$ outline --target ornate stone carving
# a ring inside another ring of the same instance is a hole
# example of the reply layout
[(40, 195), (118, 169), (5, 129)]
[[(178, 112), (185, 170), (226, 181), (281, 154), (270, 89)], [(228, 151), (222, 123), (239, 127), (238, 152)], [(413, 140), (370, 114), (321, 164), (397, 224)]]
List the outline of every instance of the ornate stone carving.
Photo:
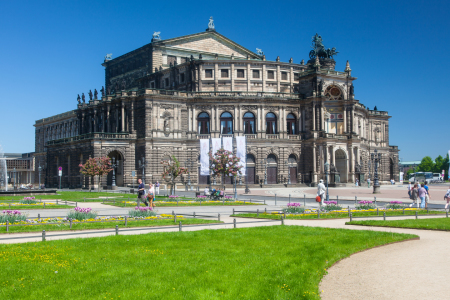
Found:
[(167, 104), (162, 104), (159, 106), (163, 109), (172, 109), (173, 107), (173, 105)]
[(209, 105), (197, 105), (196, 104), (195, 109), (200, 110), (211, 110), (211, 106)]
[(257, 106), (255, 105), (246, 105), (242, 106), (242, 109), (247, 110), (256, 110), (257, 108)]

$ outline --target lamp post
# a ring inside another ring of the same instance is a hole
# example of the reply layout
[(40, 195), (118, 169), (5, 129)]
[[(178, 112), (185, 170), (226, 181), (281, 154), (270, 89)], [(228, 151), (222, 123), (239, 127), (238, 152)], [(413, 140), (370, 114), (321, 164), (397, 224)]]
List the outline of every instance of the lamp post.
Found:
[(327, 162), (325, 162), (324, 167), (325, 167), (326, 183), (326, 190), (327, 188), (326, 197), (326, 201), (329, 201), (328, 185), (328, 179), (329, 163)]
[(138, 161), (139, 165), (139, 168), (142, 168), (142, 181), (145, 187), (145, 157), (143, 157), (141, 158), (143, 159)]
[(381, 161), (381, 153), (378, 153), (377, 149), (375, 149), (374, 153), (371, 153), (371, 158), (374, 162), (374, 173), (373, 192), (374, 194), (379, 193), (380, 193), (380, 186), (378, 178), (378, 165)]
[(41, 168), (40, 163), (38, 168), (39, 174), (39, 189), (41, 189), (41, 176), (42, 166)]
[(15, 191), (16, 187), (15, 185), (16, 181), (16, 168), (13, 169), (14, 175), (14, 183), (13, 188)]
[(112, 158), (112, 162), (111, 166), (113, 170), (112, 181), (112, 189), (115, 189), (116, 185), (115, 178), (115, 170), (117, 166), (117, 165), (115, 161), (115, 157)]

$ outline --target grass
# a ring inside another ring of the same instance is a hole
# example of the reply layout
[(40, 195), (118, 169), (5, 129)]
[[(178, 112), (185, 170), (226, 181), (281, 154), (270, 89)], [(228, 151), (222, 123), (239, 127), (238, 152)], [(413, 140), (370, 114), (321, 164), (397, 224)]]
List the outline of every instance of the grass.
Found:
[(320, 299), (318, 285), (330, 266), (353, 253), (372, 247), (413, 238), (417, 236), (384, 232), (290, 226), (263, 227), (183, 232), (152, 233), (143, 235), (117, 236), (52, 241), (33, 243), (0, 245), (0, 267), (4, 275), (0, 280), (0, 299), (231, 299)]
[[(103, 200), (98, 198), (100, 197), (121, 198), (126, 197), (135, 198), (138, 196), (135, 194), (111, 193), (107, 192), (80, 192), (72, 191), (68, 192), (66, 191), (62, 191), (55, 195), (36, 195), (34, 196), (37, 200), (41, 198), (44, 199), (58, 199), (72, 201), (83, 201), (85, 197), (90, 202), (96, 202)], [(4, 196), (0, 197), (0, 203), (2, 199), (3, 200), (21, 200), (25, 197), (23, 196)]]
[(413, 219), (401, 220), (379, 221), (372, 220), (366, 221), (358, 221), (346, 222), (346, 225), (358, 225), (371, 226), (388, 227), (403, 228), (420, 229), (437, 230), (446, 231), (450, 231), (450, 218), (429, 218), (425, 219)]
[[(157, 207), (162, 207), (185, 206), (220, 206), (225, 205), (223, 206), (250, 205), (262, 205), (259, 203), (251, 203), (247, 201), (217, 201), (203, 200), (200, 202), (199, 200), (183, 201), (172, 201), (174, 200), (168, 201), (162, 201), (158, 200), (154, 202)], [(110, 202), (108, 201), (103, 204), (108, 205), (119, 207), (132, 207), (137, 206), (137, 202), (133, 201), (122, 201)], [(144, 206), (145, 205), (142, 201), (140, 204)]]
[[(199, 224), (222, 223), (216, 220), (195, 219), (177, 218), (177, 223), (175, 223), (173, 219), (160, 219), (138, 220), (128, 220), (126, 227), (124, 220), (104, 222), (88, 223), (80, 222), (82, 223), (74, 222), (72, 225), (72, 230), (69, 223), (64, 223), (56, 225), (45, 224), (41, 225), (31, 225), (9, 226), (9, 233), (28, 232), (33, 232), (45, 230), (48, 231), (60, 231), (75, 230), (98, 229), (106, 229), (110, 228), (113, 229), (117, 225), (121, 228), (146, 227), (176, 225), (181, 221), (183, 225)], [(0, 233), (6, 233), (6, 227), (2, 226), (0, 229)]]
[(45, 208), (44, 207), (43, 205), (14, 205), (8, 206), (10, 205), (3, 206), (5, 205), (0, 205), (0, 211), (5, 210), (21, 210), (25, 209), (30, 210), (37, 209), (61, 209), (74, 208), (74, 206), (66, 205), (52, 205), (46, 204)]
[[(386, 211), (386, 216), (396, 216), (411, 215), (415, 215), (416, 211), (420, 215), (435, 215), (446, 214), (441, 211), (429, 211), (421, 209), (413, 209), (409, 208), (405, 210), (405, 214), (403, 214), (403, 210), (390, 210)], [(275, 213), (265, 213), (263, 211), (258, 214), (256, 213), (243, 213), (231, 215), (233, 217), (261, 218), (264, 219), (280, 219), (285, 214)], [(326, 213), (322, 212), (320, 214), (320, 219), (348, 218), (349, 218), (348, 212), (338, 211)], [(317, 213), (312, 213), (310, 214), (307, 213), (303, 214), (286, 214), (285, 219), (291, 219), (295, 220), (304, 219), (318, 219)], [(352, 217), (364, 217), (377, 216), (376, 210), (370, 210), (368, 211), (352, 211)], [(379, 217), (383, 216), (383, 212), (381, 209), (379, 212)]]

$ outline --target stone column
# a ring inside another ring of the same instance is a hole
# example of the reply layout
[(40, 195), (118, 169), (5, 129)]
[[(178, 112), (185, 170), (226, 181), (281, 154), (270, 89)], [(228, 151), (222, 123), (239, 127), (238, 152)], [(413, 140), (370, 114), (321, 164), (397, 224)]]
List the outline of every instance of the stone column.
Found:
[(317, 163), (316, 148), (315, 144), (312, 145), (313, 165), (313, 170), (312, 175), (313, 173), (313, 178), (311, 178), (312, 183), (313, 182), (317, 182), (317, 172), (316, 165)]
[(234, 64), (231, 64), (231, 72), (230, 76), (231, 82), (231, 91), (234, 91), (235, 89), (235, 85), (234, 87), (235, 82), (234, 81), (235, 75), (234, 77), (235, 72), (235, 68)]
[(121, 103), (121, 131), (124, 132), (125, 132), (125, 120), (124, 105), (125, 105), (123, 101)]
[[(192, 126), (194, 129), (195, 134), (199, 134), (198, 133), (198, 126), (196, 126), (196, 118), (197, 120), (196, 111), (194, 105), (192, 107)], [(195, 136), (197, 135), (193, 135)]]
[(344, 118), (343, 118), (344, 120), (344, 133), (348, 132), (347, 131), (347, 113), (345, 105), (344, 108), (344, 116), (343, 114)]
[(218, 91), (218, 83), (219, 73), (218, 75), (219, 71), (218, 64), (216, 64), (218, 63), (214, 64), (214, 90), (217, 91)]
[(156, 117), (155, 132), (155, 136), (158, 137), (160, 136), (159, 129), (160, 131), (160, 105), (159, 103), (157, 103), (153, 105), (156, 105)]
[(266, 65), (263, 65), (262, 68), (262, 75), (261, 73), (262, 79), (262, 92), (265, 92), (266, 88)]
[[(234, 117), (233, 124), (234, 128), (232, 129), (234, 133), (239, 130), (239, 117), (237, 113), (237, 107), (238, 106), (234, 105)], [(238, 134), (234, 135), (237, 136), (237, 135)]]
[(316, 111), (315, 105), (313, 102), (312, 107), (312, 130), (315, 131), (316, 129), (316, 116), (315, 109)]
[(130, 116), (130, 133), (134, 133), (134, 104), (135, 100), (134, 99), (131, 101)]
[(277, 78), (276, 76), (277, 84), (277, 92), (280, 92), (280, 82), (281, 78), (280, 67), (281, 66), (277, 65), (276, 74)]
[(247, 63), (247, 91), (251, 91), (251, 75), (252, 77), (251, 70), (251, 64), (249, 63)]
[(119, 132), (119, 113), (118, 106), (116, 103), (115, 108), (115, 128), (114, 132), (117, 133)]

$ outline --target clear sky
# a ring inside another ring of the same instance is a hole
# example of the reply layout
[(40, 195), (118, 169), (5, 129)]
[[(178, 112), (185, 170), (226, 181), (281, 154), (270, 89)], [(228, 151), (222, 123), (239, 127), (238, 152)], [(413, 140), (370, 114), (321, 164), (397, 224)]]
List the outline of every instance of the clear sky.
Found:
[(353, 76), (359, 77), (355, 84), (355, 96), (363, 105), (389, 111), (390, 116), (390, 144), (399, 146), (401, 160), (419, 160), (424, 156), (444, 156), (450, 148), (448, 124), (449, 117), (450, 41), (449, 1), (242, 1), (38, 1), (2, 0), (0, 6), (0, 142), (5, 152), (34, 152), (34, 120), (76, 109), (77, 95), (95, 88), (99, 90), (104, 83), (104, 69), (101, 65), (106, 53), (112, 53), (114, 58), (149, 43), (154, 31), (161, 31), (161, 39), (170, 38), (204, 31), (207, 27), (209, 17), (213, 16), (217, 31), (254, 52), (257, 47), (263, 50), (268, 60), (274, 60), (278, 55), (283, 62), (292, 57), (296, 63), (308, 58), (312, 35), (320, 33), (327, 48), (336, 47), (339, 54), (335, 57), (337, 70), (344, 71), (346, 59), (350, 62)]

